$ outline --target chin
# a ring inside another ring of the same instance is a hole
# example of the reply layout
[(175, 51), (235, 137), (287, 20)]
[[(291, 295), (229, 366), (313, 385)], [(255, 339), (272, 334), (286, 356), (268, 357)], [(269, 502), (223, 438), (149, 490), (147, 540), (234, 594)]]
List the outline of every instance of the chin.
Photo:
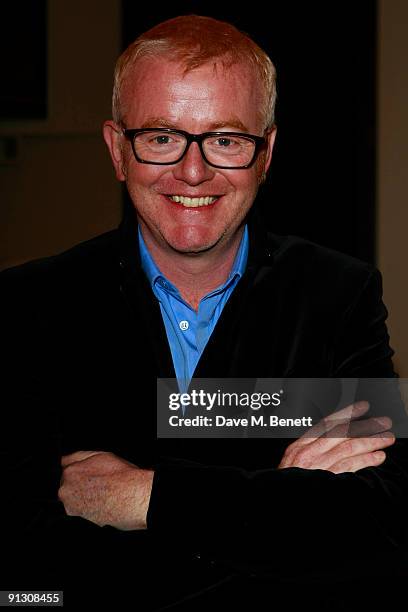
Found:
[(169, 237), (168, 242), (173, 249), (181, 253), (198, 253), (206, 251), (210, 249), (217, 244), (220, 238), (219, 236), (215, 236), (209, 232), (178, 232), (174, 235)]
[(187, 253), (194, 254), (198, 254), (202, 252), (205, 252), (213, 247), (214, 243), (190, 242), (189, 243), (185, 242), (169, 242), (170, 246), (176, 251), (180, 253), (189, 254)]

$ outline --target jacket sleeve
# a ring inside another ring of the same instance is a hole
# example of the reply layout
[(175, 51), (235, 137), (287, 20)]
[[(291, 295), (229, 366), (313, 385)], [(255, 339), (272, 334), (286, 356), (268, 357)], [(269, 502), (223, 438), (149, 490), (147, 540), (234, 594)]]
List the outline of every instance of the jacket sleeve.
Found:
[(382, 299), (382, 278), (380, 272), (374, 267), (362, 281), (357, 293), (350, 295), (349, 305), (340, 316), (335, 332), (329, 359), (333, 377), (360, 377), (375, 378), (395, 377), (392, 359), (394, 352), (389, 344), (389, 337), (386, 325), (388, 313)]
[[(47, 375), (46, 368), (47, 361), (39, 358), (44, 341), (40, 323), (36, 318), (35, 297), (38, 293), (35, 286), (26, 291), (30, 283), (29, 277), (22, 280), (23, 268), (21, 272), (5, 271), (0, 274), (0, 301), (1, 355), (0, 378), (2, 425), (0, 444), (0, 479), (1, 493), (0, 516), (0, 534), (3, 558), (8, 562), (2, 566), (1, 579), (4, 588), (55, 588), (60, 585), (62, 557), (71, 546), (74, 550), (75, 543), (88, 541), (96, 547), (102, 533), (108, 537), (112, 528), (101, 528), (78, 517), (67, 517), (62, 503), (57, 499), (61, 475), (61, 435), (57, 407), (43, 388)], [(81, 556), (76, 555), (75, 561), (80, 575)]]
[[(186, 538), (201, 557), (246, 572), (286, 572), (288, 565), (293, 576), (299, 570), (320, 575), (324, 572), (350, 575), (394, 570), (406, 555), (408, 502), (408, 457), (406, 439), (399, 439), (387, 452), (387, 459), (380, 467), (362, 469), (355, 473), (334, 474), (327, 471), (296, 468), (259, 470), (251, 472), (231, 467), (217, 467), (163, 460), (156, 470), (148, 514), (148, 529), (175, 537)], [(394, 377), (385, 319), (387, 314), (381, 295), (381, 276), (372, 270), (358, 294), (350, 296), (350, 305), (339, 321), (334, 338), (331, 357), (333, 377)]]

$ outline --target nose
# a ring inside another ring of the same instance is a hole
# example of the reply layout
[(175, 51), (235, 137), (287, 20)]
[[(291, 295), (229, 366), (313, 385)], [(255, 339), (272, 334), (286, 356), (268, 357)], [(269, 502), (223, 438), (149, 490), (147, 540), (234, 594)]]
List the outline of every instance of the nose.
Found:
[(192, 142), (189, 147), (182, 160), (173, 167), (173, 172), (174, 176), (177, 180), (181, 180), (191, 185), (197, 185), (208, 180), (212, 179), (215, 173), (213, 168), (206, 163), (203, 158), (198, 143), (196, 142)]

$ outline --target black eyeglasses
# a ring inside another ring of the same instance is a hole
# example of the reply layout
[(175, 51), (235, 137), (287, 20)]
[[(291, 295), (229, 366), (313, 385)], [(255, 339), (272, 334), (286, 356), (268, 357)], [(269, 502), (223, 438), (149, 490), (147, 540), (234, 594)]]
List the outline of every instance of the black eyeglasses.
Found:
[(207, 132), (200, 134), (191, 134), (185, 131), (166, 128), (146, 128), (142, 129), (122, 129), (124, 136), (130, 140), (135, 158), (140, 163), (163, 165), (177, 164), (184, 157), (192, 142), (197, 142), (205, 162), (213, 167), (227, 169), (243, 169), (248, 168), (253, 164), (260, 149), (266, 146), (267, 138), (250, 134), (233, 132)]

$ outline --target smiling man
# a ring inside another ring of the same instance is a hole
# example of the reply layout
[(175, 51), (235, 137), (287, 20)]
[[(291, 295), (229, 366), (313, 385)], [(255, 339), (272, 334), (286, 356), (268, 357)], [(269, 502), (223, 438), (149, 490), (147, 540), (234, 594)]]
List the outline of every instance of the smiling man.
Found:
[[(211, 27), (211, 23), (185, 19), (179, 22), (182, 31), (176, 31), (174, 23), (157, 27), (150, 33), (152, 37), (170, 37), (167, 50), (152, 58), (148, 35), (128, 49), (118, 67), (115, 96), (115, 121), (105, 122), (104, 133), (118, 179), (126, 182), (130, 196), (134, 204), (144, 244), (163, 275), (176, 286), (187, 303), (197, 311), (201, 299), (226, 281), (243, 238), (245, 218), (255, 199), (260, 180), (269, 167), (276, 131), (273, 120), (275, 94), (273, 66), (266, 56), (262, 56), (252, 42), (230, 29), (237, 42), (233, 54), (227, 54), (230, 41), (218, 42), (204, 49), (196, 48), (197, 58), (189, 58), (192, 46), (198, 46), (193, 27)], [(268, 74), (269, 90), (261, 79), (261, 69), (255, 70), (246, 55), (258, 53)], [(180, 47), (172, 53), (171, 45)]]
[[(220, 604), (236, 609), (265, 609), (265, 603), (285, 608), (313, 605), (316, 610), (357, 609), (388, 594), (389, 584), (404, 566), (408, 480), (406, 446), (390, 433), (391, 420), (371, 418), (366, 401), (344, 409), (341, 418), (364, 420), (367, 434), (352, 438), (347, 432), (325, 437), (323, 430), (299, 439), (156, 439), (156, 378), (177, 378), (182, 389), (194, 378), (394, 377), (379, 273), (369, 265), (294, 237), (280, 237), (267, 232), (257, 210), (255, 199), (271, 163), (274, 140), (275, 71), (271, 60), (252, 40), (231, 25), (207, 17), (187, 16), (166, 21), (140, 36), (122, 55), (116, 67), (112, 119), (102, 128), (118, 180), (125, 181), (133, 206), (117, 229), (55, 256), (2, 273), (3, 341), (9, 356), (3, 384), (10, 406), (11, 430), (20, 434), (6, 441), (7, 498), (3, 523), (22, 530), (30, 585), (13, 582), (18, 589), (48, 584), (64, 586), (74, 607), (87, 598), (124, 606), (133, 597), (135, 609), (205, 610)], [(335, 389), (330, 398), (334, 408), (339, 399)], [(88, 594), (74, 595), (79, 584)], [(385, 591), (371, 596), (380, 583)]]

